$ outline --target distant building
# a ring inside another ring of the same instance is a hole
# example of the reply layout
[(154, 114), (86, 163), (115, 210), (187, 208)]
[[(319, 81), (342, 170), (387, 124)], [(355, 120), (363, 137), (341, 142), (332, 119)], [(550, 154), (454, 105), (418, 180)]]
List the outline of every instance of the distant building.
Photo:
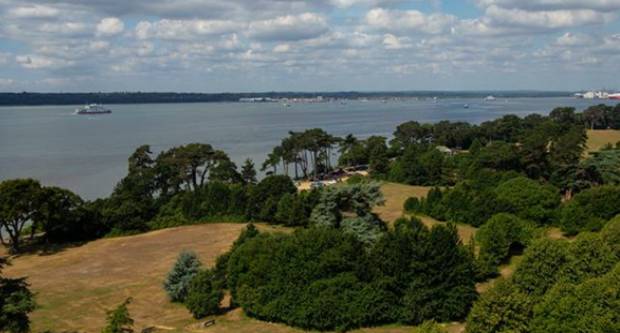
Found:
[(436, 149), (442, 153), (449, 155), (451, 155), (451, 156), (455, 154), (455, 151), (445, 146), (437, 146)]

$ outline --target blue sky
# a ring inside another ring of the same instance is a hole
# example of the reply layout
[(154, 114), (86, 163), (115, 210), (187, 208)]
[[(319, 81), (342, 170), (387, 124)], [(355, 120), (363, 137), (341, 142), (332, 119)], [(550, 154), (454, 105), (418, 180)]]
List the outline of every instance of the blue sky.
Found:
[(184, 91), (207, 92), (242, 91), (426, 90), (495, 90), (524, 89), (547, 90), (620, 89), (620, 0), (312, 0), (0, 0), (0, 91)]

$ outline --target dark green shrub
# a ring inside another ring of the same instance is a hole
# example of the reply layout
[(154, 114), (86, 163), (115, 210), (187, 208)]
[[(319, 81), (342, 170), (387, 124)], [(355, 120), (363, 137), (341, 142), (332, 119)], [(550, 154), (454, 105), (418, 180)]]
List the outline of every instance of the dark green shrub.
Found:
[(200, 319), (210, 315), (216, 314), (220, 312), (220, 304), (224, 295), (223, 291), (217, 280), (217, 277), (212, 270), (202, 270), (193, 277), (189, 285), (187, 296), (185, 300), (185, 304), (188, 309), (196, 319)]
[(620, 186), (601, 186), (586, 190), (577, 194), (574, 198), (563, 206), (561, 211), (560, 224), (564, 232), (568, 234), (573, 235), (581, 231), (596, 231), (603, 227), (604, 222), (612, 218), (620, 213)]
[(575, 241), (570, 243), (568, 249), (567, 262), (562, 271), (561, 275), (562, 279), (574, 283), (579, 283), (587, 279), (603, 275), (609, 271), (615, 264), (618, 260), (612, 250), (602, 238), (600, 234), (588, 233), (584, 233), (579, 235)]
[(562, 270), (568, 261), (568, 243), (561, 241), (557, 241), (545, 239), (539, 239), (527, 248), (521, 262), (515, 271), (513, 277), (513, 281), (518, 288), (529, 295), (542, 296), (547, 290), (553, 286), (560, 277)]
[(615, 218), (608, 222), (602, 231), (601, 234), (602, 239), (606, 242), (618, 259), (620, 259), (620, 216), (616, 216)]
[(404, 206), (404, 211), (407, 213), (418, 213), (422, 212), (422, 206), (421, 202), (418, 198), (414, 197), (410, 197), (405, 201)]
[(533, 299), (526, 294), (522, 292), (509, 281), (505, 280), (499, 280), (490, 290), (483, 294), (474, 304), (472, 309), (467, 318), (466, 333), (493, 333), (498, 332), (529, 333), (529, 320), (531, 319), (534, 303)]
[(518, 177), (507, 181), (500, 184), (495, 191), (497, 195), (497, 199), (502, 211), (512, 213), (523, 219), (534, 221), (540, 224), (548, 224), (552, 222), (556, 208), (560, 205), (560, 196), (559, 191), (552, 186), (548, 185), (543, 185), (533, 180), (523, 177)]

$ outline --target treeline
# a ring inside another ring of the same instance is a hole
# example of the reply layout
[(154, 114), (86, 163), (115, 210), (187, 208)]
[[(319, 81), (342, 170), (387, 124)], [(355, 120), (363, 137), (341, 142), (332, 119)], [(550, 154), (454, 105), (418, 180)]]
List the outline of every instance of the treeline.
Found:
[(248, 93), (184, 93), (162, 92), (104, 92), (82, 93), (36, 93), (32, 92), (12, 93), (0, 93), (0, 106), (37, 105), (72, 105), (90, 103), (119, 104), (168, 103), (230, 102), (236, 102), (243, 98), (270, 98), (274, 99), (285, 98), (315, 98), (321, 96), (325, 98), (340, 99), (349, 99), (372, 98), (376, 99), (399, 98), (430, 98), (434, 97), (447, 98), (463, 97), (468, 98), (482, 98), (491, 94), (501, 97), (563, 97), (571, 94), (564, 92), (511, 91), (503, 92), (443, 92), (425, 91), (403, 92), (353, 92), (270, 92)]
[(207, 144), (190, 144), (170, 149), (153, 156), (148, 146), (139, 147), (128, 160), (128, 174), (117, 184), (110, 197), (87, 202), (68, 190), (42, 186), (37, 181), (30, 179), (9, 180), (0, 183), (0, 241), (14, 253), (22, 250), (22, 242), (44, 244), (85, 241), (107, 236), (132, 234), (157, 229), (201, 222), (216, 221), (242, 222), (255, 220), (290, 226), (305, 226), (312, 210), (318, 202), (318, 190), (299, 192), (290, 178), (283, 176), (269, 176), (258, 182), (253, 162), (248, 159), (240, 169), (222, 152)]

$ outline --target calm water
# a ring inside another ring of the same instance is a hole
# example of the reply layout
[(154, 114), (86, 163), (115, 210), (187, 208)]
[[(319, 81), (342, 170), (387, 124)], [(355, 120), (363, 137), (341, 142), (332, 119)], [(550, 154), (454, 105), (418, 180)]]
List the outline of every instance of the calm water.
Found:
[[(127, 157), (140, 145), (149, 144), (155, 152), (178, 145), (194, 142), (208, 143), (227, 152), (238, 164), (246, 158), (252, 158), (259, 167), (265, 156), (289, 131), (319, 127), (335, 135), (354, 134), (361, 137), (376, 135), (390, 136), (397, 125), (406, 121), (435, 122), (442, 120), (463, 121), (478, 123), (512, 113), (522, 116), (533, 113), (548, 114), (555, 106), (573, 106), (580, 110), (601, 101), (588, 101), (569, 98), (517, 98), (490, 102), (468, 99), (445, 99), (435, 103), (431, 100), (394, 102), (361, 102), (309, 104), (295, 104), (288, 108), (275, 104), (208, 103), (200, 104), (112, 105), (113, 115), (83, 116), (71, 115), (75, 107), (63, 106), (29, 107), (0, 107), (0, 180), (23, 177), (37, 178), (46, 184), (68, 188), (89, 199), (108, 195), (126, 172)], [(469, 109), (463, 107), (467, 102)]]

